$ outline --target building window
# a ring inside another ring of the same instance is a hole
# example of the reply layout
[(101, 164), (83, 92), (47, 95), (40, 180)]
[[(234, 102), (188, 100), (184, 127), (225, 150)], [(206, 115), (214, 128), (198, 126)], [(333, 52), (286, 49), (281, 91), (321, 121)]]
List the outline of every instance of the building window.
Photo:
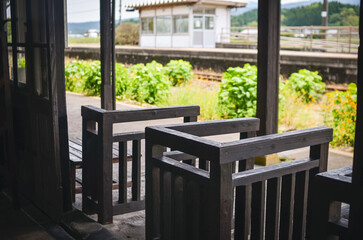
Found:
[(174, 16), (174, 20), (173, 18), (174, 24), (174, 33), (188, 33), (189, 29), (189, 19), (187, 15), (183, 16)]
[(154, 19), (151, 17), (147, 18), (141, 18), (141, 30), (142, 34), (153, 34), (154, 32)]
[(156, 18), (156, 29), (157, 33), (161, 33), (163, 34), (167, 33), (171, 33), (171, 16), (161, 16)]
[(214, 21), (214, 17), (210, 16), (206, 16), (205, 19), (205, 29), (209, 30), (213, 30), (214, 28), (214, 24), (215, 26)]
[(198, 30), (199, 29), (203, 29), (203, 16), (194, 16), (194, 29)]

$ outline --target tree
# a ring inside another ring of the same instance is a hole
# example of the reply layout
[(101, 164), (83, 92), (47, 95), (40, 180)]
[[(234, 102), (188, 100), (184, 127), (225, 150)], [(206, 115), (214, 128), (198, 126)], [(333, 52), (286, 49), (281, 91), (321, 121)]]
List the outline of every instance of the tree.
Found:
[(138, 45), (139, 41), (139, 25), (134, 23), (128, 22), (123, 22), (117, 27), (116, 32), (116, 37), (115, 35), (116, 44), (123, 45)]

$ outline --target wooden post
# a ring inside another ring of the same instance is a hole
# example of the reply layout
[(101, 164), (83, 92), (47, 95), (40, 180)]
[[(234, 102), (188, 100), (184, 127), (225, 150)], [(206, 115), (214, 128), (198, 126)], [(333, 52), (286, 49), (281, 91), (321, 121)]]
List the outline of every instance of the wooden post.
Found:
[(265, 1), (259, 0), (258, 9), (258, 78), (257, 101), (257, 116), (261, 121), (260, 132), (259, 130), (258, 135), (263, 135), (277, 133), (278, 125), (278, 106), (280, 59), (280, 18), (281, 4), (280, 0), (275, 0)]
[[(349, 223), (349, 227), (350, 229), (349, 234), (352, 239), (363, 239), (363, 231), (360, 230), (363, 225), (363, 195), (362, 191), (363, 169), (363, 150), (362, 146), (363, 142), (363, 133), (362, 135), (363, 127), (363, 69), (363, 51), (361, 46), (362, 42), (363, 32), (362, 34), (363, 22), (362, 17), (360, 17), (359, 23), (359, 27), (360, 43), (358, 53), (358, 72), (357, 85), (358, 89), (357, 104), (357, 108), (356, 129), (354, 154), (353, 165), (353, 174), (352, 179), (353, 189), (356, 194), (353, 199), (350, 210)], [(363, 11), (363, 0), (361, 0), (360, 10)]]
[(113, 42), (113, 37), (112, 35), (113, 31), (112, 8), (115, 4), (111, 4), (111, 0), (100, 0), (100, 21), (101, 43), (101, 77), (102, 81), (101, 90), (101, 108), (108, 110), (113, 110), (113, 93), (111, 79), (111, 72), (114, 67), (114, 63), (112, 53), (115, 52), (111, 49), (114, 47)]

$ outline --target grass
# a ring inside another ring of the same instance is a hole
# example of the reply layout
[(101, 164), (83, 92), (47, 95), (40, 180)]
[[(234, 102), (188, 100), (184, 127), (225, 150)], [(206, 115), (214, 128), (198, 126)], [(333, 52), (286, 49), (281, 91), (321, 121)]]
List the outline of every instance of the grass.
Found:
[(100, 37), (96, 38), (69, 38), (68, 41), (69, 44), (73, 44), (90, 43), (100, 43)]
[(182, 85), (178, 87), (173, 87), (172, 93), (167, 100), (158, 106), (168, 106), (191, 105), (198, 105), (201, 107), (201, 111), (200, 120), (216, 120), (220, 119), (220, 115), (218, 105), (218, 98), (219, 84), (205, 81), (199, 81), (195, 80), (190, 83), (186, 85)]

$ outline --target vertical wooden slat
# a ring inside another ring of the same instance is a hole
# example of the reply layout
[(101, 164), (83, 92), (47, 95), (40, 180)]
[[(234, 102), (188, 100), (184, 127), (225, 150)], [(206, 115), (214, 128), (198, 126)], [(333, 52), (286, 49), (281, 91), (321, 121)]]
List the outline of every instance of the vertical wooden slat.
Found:
[(251, 211), (251, 240), (263, 239), (264, 235), (264, 231), (265, 203), (265, 181), (254, 183), (252, 185), (252, 190)]
[(133, 141), (132, 154), (132, 199), (133, 201), (137, 201), (141, 199), (140, 193), (141, 167), (141, 141), (139, 140), (135, 140)]
[(280, 218), (280, 231), (279, 235), (281, 240), (292, 240), (293, 222), (294, 201), (295, 189), (295, 179), (296, 175), (295, 174), (291, 174), (282, 177), (281, 201)]
[(294, 213), (293, 224), (294, 224), (293, 229), (293, 239), (305, 239), (306, 223), (307, 201), (308, 193), (309, 171), (304, 171), (296, 174), (295, 195)]
[(159, 185), (160, 183), (159, 193), (154, 192), (156, 193), (154, 194), (159, 194), (160, 204), (160, 210), (159, 214), (160, 218), (160, 238), (164, 239), (165, 238), (166, 240), (166, 237), (168, 229), (165, 228), (168, 228), (164, 225), (167, 225), (166, 220), (167, 210), (165, 204), (167, 200), (165, 196), (165, 192), (164, 190), (165, 186), (165, 182), (164, 175), (165, 177), (165, 172), (161, 167), (159, 170), (159, 178), (160, 180)]
[(200, 194), (200, 205), (199, 203), (200, 209), (199, 208), (200, 217), (200, 221), (199, 225), (200, 227), (199, 232), (201, 240), (202, 239), (211, 239), (215, 237), (213, 230), (214, 232), (214, 230), (211, 223), (212, 222), (210, 218), (211, 207), (210, 192), (209, 185), (203, 184), (201, 184), (199, 188)]
[(235, 239), (248, 239), (248, 238), (250, 231), (251, 206), (251, 185), (247, 185), (249, 186), (240, 186), (236, 188), (235, 214), (235, 229), (234, 233)]
[(265, 238), (266, 240), (271, 239), (278, 240), (279, 238), (279, 224), (280, 214), (281, 194), (280, 196), (281, 188), (281, 179), (280, 177), (278, 178), (273, 178), (268, 180), (267, 183), (267, 189), (266, 212), (266, 223)]
[[(234, 233), (235, 239), (248, 239), (250, 232), (251, 207), (251, 185), (246, 186), (242, 186), (236, 187), (235, 212), (235, 229)], [(248, 159), (246, 160), (242, 160), (238, 162), (238, 173), (249, 169), (253, 169), (254, 165), (254, 159)], [(255, 132), (251, 132), (247, 133), (240, 133), (240, 139), (257, 136)]]
[(175, 239), (186, 239), (185, 223), (184, 218), (185, 211), (184, 206), (185, 208), (184, 201), (185, 203), (184, 194), (184, 182), (182, 177), (179, 176), (175, 178), (174, 196), (175, 206)]
[(187, 180), (185, 186), (184, 196), (186, 209), (185, 219), (186, 225), (186, 234), (187, 239), (198, 239), (200, 238), (199, 234), (200, 212), (200, 195), (199, 188), (197, 184), (191, 180)]
[(119, 142), (119, 203), (127, 203), (127, 142)]

